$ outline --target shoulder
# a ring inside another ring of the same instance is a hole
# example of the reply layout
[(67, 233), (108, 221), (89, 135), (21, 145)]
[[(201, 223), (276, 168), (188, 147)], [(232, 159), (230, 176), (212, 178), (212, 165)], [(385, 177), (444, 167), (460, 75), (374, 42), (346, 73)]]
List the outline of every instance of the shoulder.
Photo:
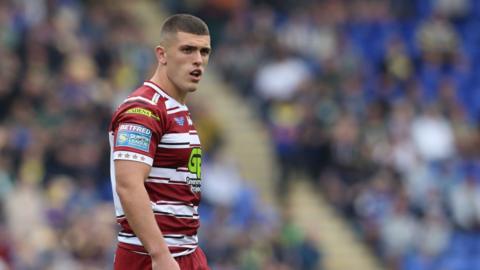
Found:
[(112, 118), (111, 129), (114, 129), (118, 124), (127, 122), (130, 123), (135, 123), (144, 125), (150, 128), (156, 128), (154, 129), (162, 128), (165, 122), (166, 116), (166, 111), (162, 96), (154, 89), (146, 85), (142, 85), (131, 93), (117, 108)]
[(158, 104), (162, 103), (158, 101), (161, 99), (161, 95), (151, 88), (146, 85), (142, 85), (131, 93), (123, 102), (120, 106), (120, 107), (124, 106), (128, 106), (130, 104), (137, 104), (141, 106), (150, 107), (157, 107)]
[(149, 115), (148, 110), (149, 111), (158, 115), (164, 115), (166, 111), (164, 99), (163, 95), (151, 87), (150, 88), (146, 82), (143, 85), (133, 91), (119, 106), (116, 113), (122, 113), (128, 111), (140, 114)]

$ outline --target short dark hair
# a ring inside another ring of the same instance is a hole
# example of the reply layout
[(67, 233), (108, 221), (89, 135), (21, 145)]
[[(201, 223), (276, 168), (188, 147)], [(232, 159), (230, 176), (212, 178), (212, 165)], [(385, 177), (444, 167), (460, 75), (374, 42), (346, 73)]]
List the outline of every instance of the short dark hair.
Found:
[(164, 37), (165, 35), (174, 34), (178, 32), (184, 32), (192, 34), (201, 35), (209, 35), (209, 30), (207, 24), (201, 19), (195, 16), (188, 14), (176, 14), (167, 18), (164, 22), (161, 29), (161, 37)]

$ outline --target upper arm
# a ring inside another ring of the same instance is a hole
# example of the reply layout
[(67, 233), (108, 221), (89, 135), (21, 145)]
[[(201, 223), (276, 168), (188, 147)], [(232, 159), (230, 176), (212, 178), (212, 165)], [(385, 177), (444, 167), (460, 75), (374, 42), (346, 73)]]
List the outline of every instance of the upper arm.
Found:
[(116, 178), (117, 188), (128, 187), (132, 185), (143, 185), (143, 183), (147, 178), (149, 174), (151, 167), (145, 163), (127, 160), (115, 160), (114, 164), (115, 166), (115, 172)]

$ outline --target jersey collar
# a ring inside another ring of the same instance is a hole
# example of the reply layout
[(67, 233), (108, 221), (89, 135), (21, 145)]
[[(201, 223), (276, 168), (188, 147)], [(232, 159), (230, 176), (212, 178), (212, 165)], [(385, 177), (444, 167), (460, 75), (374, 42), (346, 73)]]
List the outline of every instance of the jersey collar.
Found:
[(188, 107), (184, 104), (182, 104), (175, 99), (173, 98), (160, 88), (158, 85), (151, 81), (146, 81), (142, 84), (149, 87), (153, 89), (159, 94), (164, 97), (168, 99), (172, 102), (177, 106), (181, 108), (186, 108)]

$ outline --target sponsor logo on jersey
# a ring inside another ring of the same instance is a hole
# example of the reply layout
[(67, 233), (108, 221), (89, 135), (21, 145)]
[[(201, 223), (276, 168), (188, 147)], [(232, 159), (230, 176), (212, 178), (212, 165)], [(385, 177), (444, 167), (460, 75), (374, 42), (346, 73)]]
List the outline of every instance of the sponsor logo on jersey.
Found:
[(126, 111), (127, 114), (138, 114), (146, 116), (152, 118), (156, 120), (160, 120), (159, 116), (158, 116), (151, 111), (150, 110), (138, 107), (134, 107), (136, 108), (131, 108)]
[(151, 139), (151, 130), (143, 126), (134, 124), (121, 124), (118, 129), (118, 132), (115, 146), (120, 146), (127, 147), (143, 151), (148, 152)]
[(193, 148), (189, 158), (188, 167), (189, 172), (196, 175), (196, 177), (194, 178), (187, 177), (187, 183), (191, 186), (191, 190), (194, 192), (200, 192), (201, 182), (201, 178), (202, 152), (201, 148), (195, 147), (197, 148)]
[(185, 121), (184, 117), (182, 116), (180, 117), (175, 117), (174, 119), (177, 124), (181, 126), (183, 126)]

